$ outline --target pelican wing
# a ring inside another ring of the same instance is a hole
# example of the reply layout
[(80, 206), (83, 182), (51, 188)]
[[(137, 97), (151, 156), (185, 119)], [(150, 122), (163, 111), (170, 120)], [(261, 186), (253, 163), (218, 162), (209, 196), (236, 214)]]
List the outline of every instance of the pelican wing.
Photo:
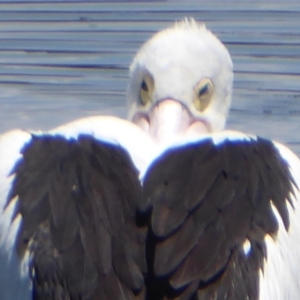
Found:
[[(135, 224), (137, 206), (141, 197), (141, 187), (138, 177), (138, 172), (129, 154), (120, 145), (98, 140), (87, 134), (79, 135), (75, 138), (68, 138), (55, 134), (33, 135), (23, 132), (24, 138), (20, 138), (20, 132), (16, 132), (15, 136), (3, 136), (1, 140), (3, 148), (16, 138), (18, 142), (14, 154), (14, 158), (7, 166), (8, 175), (3, 174), (2, 181), (9, 180), (4, 185), (6, 190), (2, 194), (2, 207), (3, 211), (1, 216), (2, 230), (1, 261), (11, 260), (10, 254), (13, 254), (13, 261), (17, 266), (7, 265), (7, 272), (0, 272), (5, 279), (24, 281), (23, 297), (19, 299), (94, 299), (141, 299), (144, 286), (143, 273), (146, 267), (145, 254), (145, 231), (138, 229)], [(8, 286), (14, 286), (12, 281), (2, 288), (3, 299), (18, 299), (13, 289)], [(9, 151), (2, 156), (3, 163), (8, 157)], [(9, 232), (6, 237), (4, 229)], [(30, 289), (29, 275), (32, 284)]]
[[(281, 155), (275, 144), (265, 139), (251, 137), (241, 134), (230, 135), (225, 131), (189, 144), (170, 149), (157, 159), (145, 175), (144, 182), (143, 200), (140, 208), (144, 211), (150, 211), (149, 223), (151, 228), (149, 238), (152, 249), (149, 253), (150, 269), (149, 283), (154, 284), (160, 282), (166, 289), (151, 290), (151, 298), (158, 299), (165, 293), (172, 298), (180, 295), (180, 299), (195, 299), (190, 297), (197, 293), (199, 299), (258, 299), (264, 283), (260, 281), (264, 270), (265, 263), (269, 258), (267, 236), (275, 241), (279, 231), (289, 232), (291, 226), (289, 209), (295, 206), (294, 194), (298, 193), (297, 185), (287, 162)], [(277, 245), (279, 250), (272, 260), (282, 259), (282, 249)]]

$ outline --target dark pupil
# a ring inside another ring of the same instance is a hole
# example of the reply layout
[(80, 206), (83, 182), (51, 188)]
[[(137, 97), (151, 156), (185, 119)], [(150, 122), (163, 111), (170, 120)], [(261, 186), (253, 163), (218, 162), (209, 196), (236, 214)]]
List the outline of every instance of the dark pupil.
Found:
[(207, 93), (208, 93), (209, 89), (209, 84), (206, 84), (206, 85), (202, 87), (199, 91), (198, 95), (201, 96)]
[(144, 79), (141, 84), (142, 91), (143, 90), (145, 91), (148, 92), (148, 87)]

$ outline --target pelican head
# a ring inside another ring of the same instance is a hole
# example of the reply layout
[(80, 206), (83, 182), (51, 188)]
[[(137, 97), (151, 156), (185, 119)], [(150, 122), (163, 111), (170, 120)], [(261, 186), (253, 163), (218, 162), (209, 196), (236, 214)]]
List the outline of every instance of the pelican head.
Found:
[(221, 130), (224, 128), (231, 101), (233, 74), (233, 66), (229, 52), (216, 36), (206, 29), (205, 25), (197, 22), (192, 19), (187, 19), (177, 23), (172, 27), (157, 33), (140, 48), (130, 67), (129, 84), (127, 92), (129, 119), (151, 135), (157, 143), (185, 135), (197, 135)]

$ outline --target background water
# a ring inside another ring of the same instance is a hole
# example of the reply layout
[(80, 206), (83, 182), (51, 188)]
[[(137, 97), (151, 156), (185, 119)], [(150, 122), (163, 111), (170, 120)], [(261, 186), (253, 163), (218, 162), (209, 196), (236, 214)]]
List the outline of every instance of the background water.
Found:
[(235, 76), (233, 102), (227, 128), (258, 134), (287, 144), (300, 155), (300, 1), (217, 1), (202, 1), (154, 1), (150, 2), (112, 1), (108, 2), (90, 1), (0, 1), (0, 133), (14, 128), (35, 129), (47, 129), (81, 117), (103, 114), (111, 114), (126, 117), (125, 93), (127, 81), (127, 70), (136, 50), (155, 32), (185, 17), (191, 17), (204, 22), (228, 47), (234, 63)]

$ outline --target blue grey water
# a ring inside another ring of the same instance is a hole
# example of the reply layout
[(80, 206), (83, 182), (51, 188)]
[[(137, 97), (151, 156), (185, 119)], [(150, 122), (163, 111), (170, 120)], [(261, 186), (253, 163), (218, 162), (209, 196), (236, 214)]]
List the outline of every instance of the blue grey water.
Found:
[(125, 96), (128, 67), (137, 49), (155, 32), (185, 17), (193, 17), (197, 20), (202, 21), (223, 41), (230, 51), (234, 64), (235, 76), (233, 102), (227, 128), (253, 133), (285, 143), (300, 155), (300, 0), (276, 2), (264, 0), (240, 1), (154, 1), (124, 2), (112, 1), (108, 2), (90, 1), (33, 1), (0, 1), (0, 133), (16, 128), (45, 130), (81, 117), (103, 114), (113, 114), (126, 118), (126, 105)]

